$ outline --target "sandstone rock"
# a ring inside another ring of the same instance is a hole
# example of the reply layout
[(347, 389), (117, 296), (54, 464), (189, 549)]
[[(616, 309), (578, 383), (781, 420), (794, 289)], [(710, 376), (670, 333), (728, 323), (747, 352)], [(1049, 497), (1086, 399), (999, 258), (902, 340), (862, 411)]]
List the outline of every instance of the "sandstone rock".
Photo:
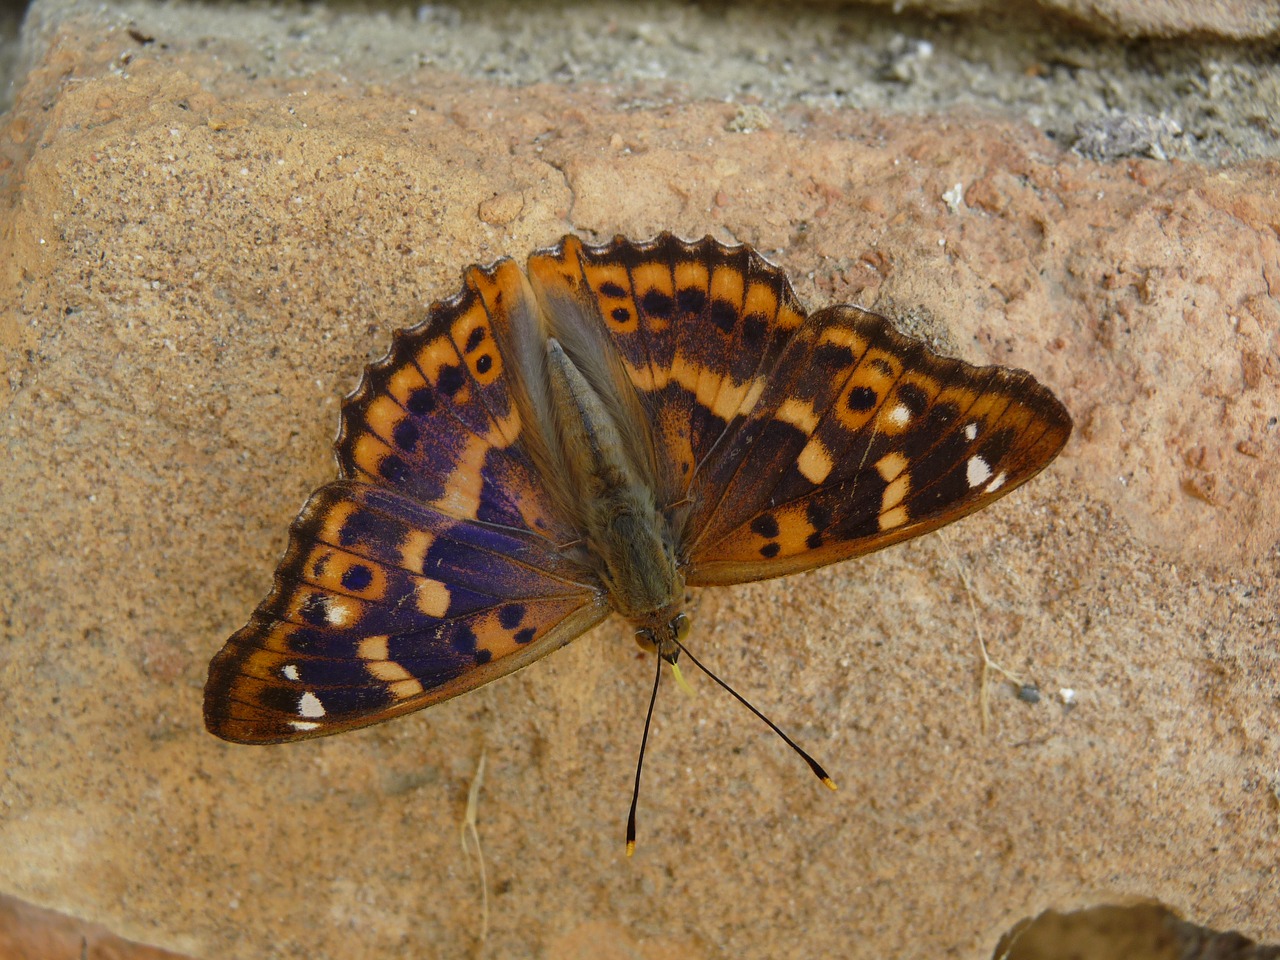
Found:
[[(1040, 911), (1153, 897), (1191, 920), (1277, 941), (1277, 543), (1280, 539), (1278, 164), (1085, 160), (1018, 123), (976, 113), (926, 117), (795, 110), (736, 133), (734, 104), (682, 100), (645, 106), (602, 86), (507, 88), (429, 69), (375, 85), (332, 74), (248, 76), (197, 50), (145, 45), (120, 64), (121, 38), (72, 21), (58, 31), (5, 120), (0, 345), (4, 349), (3, 622), (0, 868), (8, 893), (104, 922), (122, 934), (206, 957), (460, 955), (476, 949), (482, 893), (457, 837), (478, 758), (489, 763), (478, 815), (490, 886), (489, 955), (552, 955), (605, 939), (643, 957), (776, 957), (782, 952), (988, 956), (1005, 930)], [(260, 750), (223, 744), (203, 732), (199, 703), (207, 660), (264, 594), (289, 521), (309, 490), (333, 475), (329, 446), (342, 394), (429, 301), (455, 293), (462, 266), (550, 243), (562, 234), (647, 236), (662, 230), (750, 241), (787, 268), (806, 303), (861, 302), (967, 359), (1025, 366), (1061, 393), (1079, 427), (1063, 458), (1029, 487), (941, 534), (807, 576), (701, 594), (695, 638), (704, 657), (825, 762), (842, 786), (833, 797), (736, 705), (703, 683), (695, 700), (663, 696), (646, 771), (638, 855), (626, 863), (620, 840), (650, 672), (621, 625), (608, 624), (535, 667), (411, 718), (330, 740)], [(992, 679), (989, 729), (981, 723), (979, 635), (1002, 666), (1047, 694), (1035, 705)]]
[[(1241, 40), (1274, 38), (1280, 31), (1280, 5), (1272, 0), (1035, 0), (1034, 6), (1046, 15), (1068, 19), (1096, 33), (1126, 37), (1158, 37), (1165, 38), (1207, 35)], [(871, 0), (892, 7), (895, 11), (910, 10), (942, 15), (1007, 16), (1009, 4), (996, 0)]]

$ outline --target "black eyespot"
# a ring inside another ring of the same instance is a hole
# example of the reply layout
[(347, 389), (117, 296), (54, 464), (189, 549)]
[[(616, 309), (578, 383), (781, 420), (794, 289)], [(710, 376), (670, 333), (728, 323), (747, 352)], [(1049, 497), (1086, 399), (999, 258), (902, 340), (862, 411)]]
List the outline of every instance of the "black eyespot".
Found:
[(408, 471), (405, 463), (398, 456), (388, 455), (381, 460), (378, 467), (379, 474), (392, 483), (397, 484), (404, 480)]
[(874, 408), (877, 402), (877, 393), (872, 389), (865, 386), (857, 386), (851, 390), (846, 400), (846, 405), (851, 411), (860, 413), (868, 411)]
[(913, 418), (918, 416), (924, 411), (928, 404), (928, 396), (919, 386), (909, 383), (900, 385), (896, 393), (898, 401), (906, 407)]
[(459, 391), (465, 382), (466, 378), (461, 368), (455, 365), (448, 365), (441, 368), (438, 379), (437, 386), (443, 391), (451, 396)]
[(618, 323), (622, 324), (628, 322), (631, 316), (630, 312), (627, 308), (619, 307), (614, 309), (611, 313), (612, 318)]
[(411, 450), (416, 446), (419, 436), (418, 428), (412, 420), (406, 418), (398, 423), (392, 432), (392, 438), (397, 447), (404, 450)]
[(484, 374), (490, 371), (493, 365), (493, 358), (488, 354), (483, 354), (475, 361), (477, 373)]
[(434, 410), (436, 404), (433, 393), (428, 387), (421, 387), (411, 391), (406, 404), (408, 410), (415, 415), (422, 416), (429, 414)]
[(666, 317), (671, 314), (674, 303), (670, 296), (656, 289), (652, 289), (646, 292), (641, 300), (641, 304), (645, 312), (653, 316)]
[(928, 419), (928, 423), (933, 430), (940, 431), (960, 417), (960, 409), (953, 403), (939, 403), (931, 410)]
[(810, 500), (806, 508), (806, 518), (812, 527), (818, 531), (824, 530), (830, 525), (830, 511), (816, 500)]
[(477, 654), (477, 638), (474, 632), (464, 623), (460, 623), (455, 628), (451, 641), (452, 648), (461, 654)]
[(685, 313), (701, 313), (706, 303), (706, 292), (697, 288), (682, 288), (677, 293), (676, 302), (679, 310)]
[(347, 569), (343, 574), (341, 580), (342, 585), (345, 589), (355, 592), (361, 592), (368, 588), (372, 582), (373, 577), (370, 568), (362, 564), (356, 564)]
[(731, 333), (736, 325), (739, 313), (737, 308), (730, 301), (720, 300), (714, 300), (711, 306), (710, 315), (711, 322), (724, 333)]
[(299, 612), (302, 619), (306, 622), (315, 626), (325, 626), (328, 622), (328, 610), (325, 596), (321, 594), (309, 594), (301, 605)]
[(819, 369), (828, 370), (846, 370), (855, 362), (856, 358), (851, 347), (843, 344), (833, 344), (829, 343), (819, 345), (814, 352), (813, 366)]
[(750, 528), (753, 532), (762, 537), (767, 539), (771, 539), (777, 537), (780, 529), (776, 518), (771, 514), (766, 513), (756, 517), (751, 523)]

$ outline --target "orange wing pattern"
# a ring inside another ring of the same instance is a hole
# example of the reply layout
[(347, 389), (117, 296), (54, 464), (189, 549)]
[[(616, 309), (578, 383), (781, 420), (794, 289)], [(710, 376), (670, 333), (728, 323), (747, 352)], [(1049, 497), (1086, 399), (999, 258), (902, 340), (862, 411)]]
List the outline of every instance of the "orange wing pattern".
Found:
[(518, 401), (510, 328), (534, 329), (536, 310), (521, 272), (510, 260), (489, 269), (469, 268), (461, 294), (432, 308), (424, 323), (396, 335), (387, 357), (370, 367), (344, 407), (336, 452), (342, 479), (317, 490), (296, 520), (271, 593), (213, 660), (205, 693), (205, 725), (220, 738), (242, 742), (275, 742), (321, 736), (374, 723), (434, 703), (504, 675), (566, 643), (603, 619), (609, 611), (606, 596), (591, 569), (558, 548), (576, 538), (576, 527), (541, 478), (539, 433), (523, 428), (529, 413)]
[(659, 501), (681, 517), (681, 547), (691, 585), (725, 584), (785, 575), (873, 551), (962, 517), (1013, 490), (1052, 460), (1071, 433), (1071, 419), (1059, 401), (1025, 372), (943, 358), (898, 333), (887, 319), (856, 307), (833, 307), (806, 316), (783, 273), (747, 247), (726, 247), (709, 238), (692, 245), (665, 234), (644, 245), (619, 238), (605, 246), (587, 247), (574, 237), (530, 260), (530, 276), (553, 324), (595, 325), (597, 338), (621, 355), (627, 383), (648, 416), (658, 463)]
[(690, 244), (665, 233), (652, 241), (589, 246), (572, 236), (530, 258), (525, 273), (511, 260), (466, 270), (461, 293), (432, 307), (425, 322), (396, 334), (387, 357), (372, 366), (344, 405), (337, 454), (341, 478), (314, 493), (295, 523), (271, 593), (212, 661), (205, 696), (205, 723), (218, 736), (242, 742), (272, 742), (318, 736), (371, 724), (450, 697), (518, 668), (573, 639), (608, 615), (611, 601), (597, 557), (584, 541), (584, 505), (556, 435), (566, 415), (546, 383), (550, 339), (557, 341), (618, 429), (608, 433), (627, 449), (621, 459), (649, 486), (685, 581), (691, 585), (728, 584), (792, 573), (872, 551), (962, 517), (1016, 488), (1046, 466), (1068, 440), (1072, 422), (1062, 403), (1024, 371), (976, 366), (938, 356), (876, 314), (843, 305), (805, 314), (783, 273), (746, 246), (729, 247), (709, 238)]

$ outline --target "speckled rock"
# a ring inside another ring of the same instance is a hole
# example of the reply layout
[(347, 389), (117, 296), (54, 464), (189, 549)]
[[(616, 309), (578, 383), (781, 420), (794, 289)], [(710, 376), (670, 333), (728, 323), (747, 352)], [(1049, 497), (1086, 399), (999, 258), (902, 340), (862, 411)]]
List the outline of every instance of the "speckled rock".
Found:
[[(458, 840), (479, 758), (488, 761), (476, 819), (487, 863), (489, 956), (586, 956), (603, 942), (619, 956), (765, 958), (784, 951), (985, 957), (1012, 923), (1044, 910), (1153, 897), (1195, 921), (1280, 940), (1276, 805), (1279, 492), (1280, 165), (1085, 160), (1020, 124), (975, 113), (943, 119), (794, 111), (743, 126), (734, 104), (677, 101), (644, 105), (609, 87), (510, 89), (424, 68), (392, 84), (332, 73), (254, 78), (198, 51), (126, 42), (69, 24), (57, 33), (4, 124), (0, 345), (3, 351), (3, 562), (0, 871), (8, 893), (106, 924), (121, 934), (206, 958), (456, 956), (477, 950), (482, 900), (479, 874)], [(333, 475), (329, 449), (341, 395), (429, 301), (454, 293), (464, 264), (525, 253), (564, 234), (649, 236), (663, 229), (751, 241), (789, 270), (805, 302), (859, 301), (966, 359), (1022, 365), (1059, 391), (1079, 426), (1063, 457), (1031, 486), (943, 533), (815, 574), (700, 594), (695, 641), (707, 660), (823, 760), (842, 785), (832, 796), (736, 705), (707, 684), (659, 703), (635, 860), (623, 857), (622, 828), (650, 672), (621, 625), (610, 623), (532, 668), (421, 714), (340, 738), (277, 748), (233, 747), (204, 733), (199, 706), (206, 662), (264, 594), (289, 521), (309, 490)], [(1045, 693), (1034, 705), (995, 677), (984, 731), (979, 636), (1002, 666)]]
[[(1142, 37), (1167, 38), (1207, 35), (1242, 40), (1274, 39), (1280, 32), (1280, 4), (1274, 0), (1033, 0), (1033, 5), (1047, 15), (1065, 18), (1097, 33), (1136, 38)], [(899, 10), (910, 9), (945, 15), (998, 16), (1007, 14), (1010, 5), (1000, 0), (871, 0)]]

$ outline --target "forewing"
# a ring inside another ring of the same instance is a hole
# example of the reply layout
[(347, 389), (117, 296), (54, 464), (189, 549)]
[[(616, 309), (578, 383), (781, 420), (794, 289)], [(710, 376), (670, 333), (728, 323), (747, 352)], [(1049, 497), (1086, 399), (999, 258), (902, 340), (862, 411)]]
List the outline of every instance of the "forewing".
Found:
[(691, 585), (734, 583), (783, 575), (866, 553), (928, 531), (977, 510), (1033, 477), (1058, 453), (1069, 435), (1072, 421), (1062, 404), (1027, 372), (997, 367), (977, 367), (933, 354), (923, 344), (900, 335), (886, 318), (854, 307), (833, 307), (814, 314), (788, 343), (750, 414), (699, 468), (702, 489), (687, 526)]
[(387, 357), (367, 369), (360, 385), (344, 405), (336, 452), (342, 476), (390, 488), (458, 519), (482, 521), (537, 533), (563, 545), (579, 536), (565, 507), (550, 492), (538, 423), (531, 422), (513, 342), (541, 344), (537, 307), (518, 266), (506, 259), (488, 268), (471, 267), (464, 274), (464, 289), (452, 299), (433, 305), (425, 322), (396, 334)]
[(603, 619), (609, 610), (603, 592), (541, 536), (456, 518), (385, 488), (339, 480), (315, 492), (292, 526), (288, 549), (277, 570), (274, 590), (213, 660), (205, 693), (205, 722), (210, 731), (229, 741), (267, 743), (322, 736), (379, 722), (456, 695), (519, 668), (571, 640)]

